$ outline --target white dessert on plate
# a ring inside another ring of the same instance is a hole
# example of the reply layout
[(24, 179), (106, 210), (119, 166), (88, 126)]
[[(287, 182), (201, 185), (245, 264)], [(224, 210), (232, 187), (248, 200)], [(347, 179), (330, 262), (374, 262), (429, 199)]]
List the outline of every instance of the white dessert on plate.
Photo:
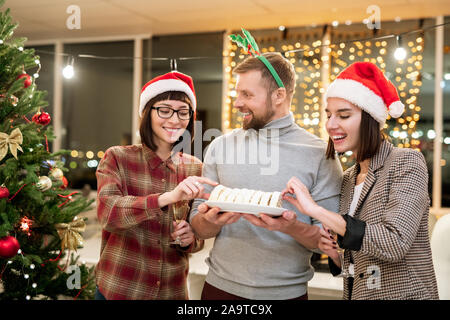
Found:
[(217, 201), (222, 202), (226, 202), (226, 201), (228, 197), (232, 192), (232, 189), (228, 188), (225, 188), (220, 194), (217, 200)]
[(249, 204), (253, 196), (256, 192), (256, 190), (243, 189), (247, 191), (243, 192), (244, 194), (244, 199), (243, 203)]
[(260, 200), (259, 205), (265, 206), (269, 206), (269, 203), (272, 196), (272, 192), (264, 192)]
[(250, 204), (257, 205), (259, 205), (259, 203), (263, 194), (263, 192), (261, 191), (257, 191), (257, 193), (256, 191), (251, 199)]
[(217, 201), (219, 197), (219, 196), (223, 190), (225, 190), (226, 187), (222, 185), (217, 185), (211, 193), (209, 199), (211, 201)]
[(233, 188), (228, 188), (222, 185), (217, 185), (210, 194), (209, 201), (213, 201), (230, 203), (241, 204), (246, 204), (264, 206), (268, 207), (281, 208), (282, 197), (280, 192), (266, 192), (257, 190)]
[(236, 203), (235, 202), (235, 200), (239, 193), (240, 193), (240, 189), (235, 188), (234, 190), (233, 188), (231, 193), (230, 193), (225, 201), (228, 202)]
[(273, 207), (281, 207), (282, 200), (282, 196), (281, 192), (273, 192), (271, 196), (270, 202), (269, 202), (268, 206)]
[(246, 195), (247, 194), (249, 190), (244, 188), (245, 189), (240, 189), (240, 191), (234, 200), (235, 203), (245, 203)]

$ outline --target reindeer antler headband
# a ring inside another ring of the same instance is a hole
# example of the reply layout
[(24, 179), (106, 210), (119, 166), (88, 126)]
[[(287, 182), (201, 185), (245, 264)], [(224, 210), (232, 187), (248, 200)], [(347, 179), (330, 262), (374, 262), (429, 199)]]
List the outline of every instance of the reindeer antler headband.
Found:
[(258, 45), (252, 35), (246, 30), (242, 28), (242, 32), (244, 36), (244, 38), (240, 35), (233, 35), (235, 34), (229, 36), (231, 40), (244, 49), (249, 54), (263, 62), (270, 72), (275, 80), (277, 84), (281, 89), (285, 87), (281, 79), (269, 61), (265, 57), (260, 54)]

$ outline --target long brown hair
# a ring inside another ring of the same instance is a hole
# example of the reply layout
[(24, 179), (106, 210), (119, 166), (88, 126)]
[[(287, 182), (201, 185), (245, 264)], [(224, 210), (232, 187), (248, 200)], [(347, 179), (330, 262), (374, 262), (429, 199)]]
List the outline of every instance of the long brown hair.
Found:
[[(167, 100), (175, 100), (184, 102), (188, 104), (190, 109), (192, 110), (192, 104), (190, 100), (187, 95), (183, 92), (177, 91), (168, 91), (163, 93), (162, 93), (149, 100), (144, 109), (140, 124), (139, 130), (142, 144), (144, 144), (153, 151), (157, 151), (157, 146), (154, 142), (153, 137), (153, 131), (151, 123), (151, 107), (155, 105), (157, 102)], [(192, 116), (186, 129), (189, 131), (191, 139), (191, 144), (194, 138), (195, 130), (194, 122), (195, 122), (196, 113), (194, 112), (193, 116)], [(181, 137), (172, 145), (172, 149), (183, 141), (183, 136), (179, 136)]]
[[(373, 157), (377, 152), (381, 144), (386, 138), (384, 134), (380, 129), (380, 123), (371, 116), (366, 112), (362, 109), (361, 121), (359, 133), (359, 143), (356, 154), (356, 161), (361, 162), (365, 160)], [(326, 154), (326, 159), (335, 159), (335, 152), (334, 145), (330, 137), (328, 143)]]

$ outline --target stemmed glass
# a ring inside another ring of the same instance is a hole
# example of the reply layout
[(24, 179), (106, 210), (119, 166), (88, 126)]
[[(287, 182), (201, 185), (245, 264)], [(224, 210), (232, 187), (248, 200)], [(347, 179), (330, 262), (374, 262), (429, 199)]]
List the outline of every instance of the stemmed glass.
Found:
[[(186, 211), (184, 207), (186, 207), (183, 205), (181, 206), (174, 206), (173, 215), (173, 220), (178, 224), (185, 219), (185, 216), (184, 215)], [(180, 245), (182, 244), (181, 240), (179, 236), (177, 236), (175, 240), (171, 242), (169, 242), (169, 244), (173, 244)], [(172, 233), (174, 230), (172, 226), (172, 228)]]
[(336, 243), (337, 249), (338, 254), (341, 265), (341, 273), (335, 277), (340, 277), (347, 278), (351, 276), (349, 272), (345, 270), (344, 269), (344, 255), (345, 249), (341, 248), (337, 243), (338, 234), (330, 229), (329, 230), (333, 238)]

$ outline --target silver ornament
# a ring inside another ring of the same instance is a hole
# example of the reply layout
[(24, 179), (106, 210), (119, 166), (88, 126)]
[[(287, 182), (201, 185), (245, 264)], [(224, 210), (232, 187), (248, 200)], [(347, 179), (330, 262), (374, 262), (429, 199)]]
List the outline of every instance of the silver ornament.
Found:
[(42, 192), (49, 190), (52, 186), (52, 182), (50, 178), (46, 176), (42, 176), (38, 178), (40, 179), (36, 185), (37, 189), (41, 191)]
[(53, 168), (55, 169), (50, 170), (50, 174), (51, 178), (55, 179), (56, 180), (61, 180), (63, 176), (64, 175), (62, 170), (58, 168)]

